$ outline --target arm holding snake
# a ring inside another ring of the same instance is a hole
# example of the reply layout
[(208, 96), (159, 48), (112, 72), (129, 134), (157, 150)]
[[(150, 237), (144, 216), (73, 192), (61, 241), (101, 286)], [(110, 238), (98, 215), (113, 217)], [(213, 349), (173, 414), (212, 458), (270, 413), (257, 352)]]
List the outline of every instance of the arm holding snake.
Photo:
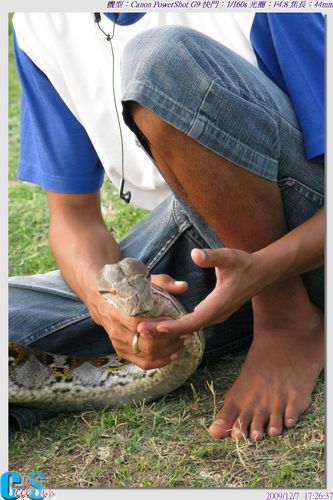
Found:
[[(120, 250), (118, 245), (106, 227), (101, 213), (99, 192), (80, 194), (68, 194), (47, 192), (50, 215), (49, 242), (59, 268), (65, 280), (72, 289), (86, 305), (94, 321), (104, 327), (108, 334), (118, 355), (144, 369), (158, 368), (167, 365), (170, 361), (170, 357), (182, 348), (184, 341), (179, 339), (158, 339), (146, 338), (140, 341), (140, 355), (133, 354), (131, 346), (133, 337), (138, 325), (143, 320), (137, 317), (128, 317), (103, 299), (96, 289), (96, 280), (97, 274), (104, 264), (117, 262), (122, 258)], [(170, 277), (166, 275), (153, 276), (153, 281), (172, 294), (176, 294), (185, 291), (187, 287), (187, 283), (177, 283)]]
[[(98, 208), (99, 195), (95, 194), (71, 196), (48, 194), (51, 213), (50, 242), (61, 270), (69, 284), (89, 307), (95, 307), (93, 318), (105, 328), (110, 337), (118, 355), (82, 356), (73, 356), (43, 352), (13, 342), (9, 342), (9, 402), (17, 405), (63, 411), (83, 410), (91, 408), (112, 407), (144, 400), (149, 401), (176, 389), (188, 379), (200, 363), (204, 349), (204, 339), (201, 331), (194, 332), (190, 345), (184, 346), (184, 340), (144, 338), (136, 355), (132, 350), (137, 325), (144, 317), (175, 318), (186, 312), (182, 305), (163, 288), (151, 283), (149, 271), (142, 261), (132, 258), (122, 258), (116, 243), (109, 237)], [(172, 283), (172, 278), (159, 274), (158, 279), (166, 282)], [(177, 352), (177, 357), (170, 354)], [(90, 286), (91, 290), (83, 288)]]

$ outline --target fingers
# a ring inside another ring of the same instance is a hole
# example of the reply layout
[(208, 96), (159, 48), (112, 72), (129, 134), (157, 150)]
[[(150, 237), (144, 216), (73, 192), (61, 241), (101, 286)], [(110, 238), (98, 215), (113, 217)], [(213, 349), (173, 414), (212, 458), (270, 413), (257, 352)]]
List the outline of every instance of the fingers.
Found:
[(191, 252), (191, 257), (195, 264), (201, 267), (211, 267), (209, 260), (208, 258), (207, 260), (207, 251), (202, 249), (193, 249)]
[(139, 346), (140, 352), (137, 354), (133, 353), (132, 346), (133, 338), (137, 330), (138, 325), (144, 319), (140, 317), (130, 317), (122, 313), (102, 298), (98, 309), (100, 322), (108, 334), (115, 350), (120, 357), (134, 363), (143, 369), (147, 369), (158, 368), (166, 365), (176, 358), (177, 354), (184, 347), (184, 340), (177, 337), (172, 338), (165, 336), (160, 336), (157, 340), (150, 335), (142, 336), (139, 337)]
[[(154, 335), (155, 333), (159, 333), (157, 329), (157, 325), (158, 325), (163, 321), (167, 321), (173, 319), (168, 316), (168, 317), (146, 318), (140, 318), (140, 322), (137, 327), (136, 330), (141, 335), (150, 337)], [(172, 336), (169, 337), (172, 338)]]
[(157, 275), (152, 275), (151, 279), (152, 283), (158, 285), (169, 293), (176, 295), (185, 292), (188, 288), (188, 283), (185, 281), (179, 281), (175, 280), (170, 276), (166, 274), (159, 274)]
[(139, 336), (138, 345), (140, 352), (137, 354), (133, 354), (132, 347), (133, 334), (129, 343), (114, 341), (112, 341), (118, 355), (123, 358), (135, 364), (145, 370), (149, 369), (158, 368), (165, 366), (178, 357), (178, 353), (183, 347), (183, 342), (179, 341), (171, 345), (168, 343), (166, 344), (164, 339), (143, 338)]
[[(215, 289), (200, 303), (196, 307), (193, 312), (186, 315), (181, 318), (174, 320), (159, 321), (155, 320), (144, 320), (138, 327), (138, 331), (143, 334), (151, 334), (157, 336), (161, 333), (178, 336), (178, 337), (191, 334), (204, 326), (225, 321), (230, 315), (238, 309), (247, 298), (242, 300), (243, 295), (242, 290), (239, 290), (240, 283), (243, 288), (243, 277), (248, 265), (248, 253), (232, 249), (222, 248), (217, 249), (193, 249), (191, 253), (192, 259), (198, 266), (205, 267), (215, 267), (217, 282)], [(161, 275), (159, 279), (163, 276), (166, 281), (171, 278), (166, 275)]]
[(180, 337), (185, 335), (189, 335), (198, 330), (203, 326), (224, 321), (234, 311), (229, 308), (224, 311), (224, 301), (219, 292), (215, 289), (196, 307), (192, 313), (187, 314), (176, 320), (170, 319), (164, 320), (158, 319), (153, 321), (151, 320), (145, 320), (138, 325), (138, 331), (144, 335), (145, 333), (157, 336), (160, 334), (167, 334), (171, 336), (176, 336)]
[[(184, 345), (184, 340), (174, 339), (171, 340), (167, 338), (160, 337), (156, 338), (152, 337), (145, 337), (140, 335), (138, 341), (138, 345), (140, 352), (140, 357), (143, 357), (148, 360), (153, 361), (159, 358), (169, 357), (180, 350), (181, 350)], [(136, 333), (130, 332), (125, 332), (115, 328), (112, 334), (112, 343), (117, 352), (120, 351), (123, 353), (133, 354), (132, 347), (133, 338)]]
[[(199, 330), (203, 324), (202, 319), (195, 311), (182, 317), (176, 320), (171, 320), (163, 321), (157, 324), (155, 333), (156, 337), (162, 334), (168, 334), (168, 336), (175, 336), (179, 338), (186, 335), (190, 335), (194, 332)], [(148, 330), (150, 325), (145, 325)], [(149, 330), (151, 332), (153, 330)]]
[(108, 327), (104, 325), (109, 335), (113, 345), (118, 355), (123, 358), (134, 363), (144, 369), (158, 368), (164, 366), (177, 357), (178, 353), (184, 346), (184, 340), (179, 338), (161, 337), (155, 338), (151, 335), (147, 336), (139, 336), (138, 345), (140, 352), (137, 354), (133, 353), (132, 345), (134, 336), (137, 331), (131, 331), (119, 324), (113, 324)]
[(255, 266), (257, 274), (257, 261), (254, 257), (254, 255), (241, 250), (228, 248), (222, 247), (224, 248), (212, 249), (193, 249), (191, 253), (192, 260), (199, 266), (206, 268), (215, 267), (217, 272), (223, 273), (223, 274), (231, 272), (242, 273), (251, 271)]
[(194, 263), (201, 267), (205, 267), (205, 268), (221, 266), (224, 264), (226, 265), (230, 264), (230, 260), (231, 254), (229, 249), (223, 248), (217, 249), (193, 249), (191, 252), (191, 256)]

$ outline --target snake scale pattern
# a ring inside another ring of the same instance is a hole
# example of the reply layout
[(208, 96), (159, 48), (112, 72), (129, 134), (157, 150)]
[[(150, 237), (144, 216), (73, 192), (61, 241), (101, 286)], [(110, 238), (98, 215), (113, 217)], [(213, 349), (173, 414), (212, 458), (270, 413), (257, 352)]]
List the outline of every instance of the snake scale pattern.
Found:
[[(9, 403), (30, 407), (43, 408), (58, 411), (70, 411), (106, 407), (115, 407), (142, 401), (151, 401), (174, 390), (185, 382), (199, 366), (204, 350), (204, 338), (201, 330), (193, 333), (193, 340), (191, 344), (183, 347), (178, 357), (163, 368), (144, 370), (114, 354), (91, 357), (73, 356), (41, 352), (29, 347), (9, 342)], [(127, 315), (150, 317), (167, 316), (177, 319), (186, 312), (181, 304), (164, 290), (150, 282), (148, 269), (141, 261), (131, 258), (126, 258), (115, 264), (104, 265), (97, 278), (97, 288), (106, 300)]]

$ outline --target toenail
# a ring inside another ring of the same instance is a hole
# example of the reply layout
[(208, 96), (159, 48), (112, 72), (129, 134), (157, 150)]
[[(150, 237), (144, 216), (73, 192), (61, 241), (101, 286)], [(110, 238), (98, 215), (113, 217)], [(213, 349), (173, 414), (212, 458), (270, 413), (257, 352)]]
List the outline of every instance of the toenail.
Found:
[(270, 435), (277, 435), (279, 434), (279, 430), (275, 427), (270, 427), (268, 431)]
[(296, 419), (291, 418), (287, 418), (289, 419), (286, 419), (286, 424), (291, 425), (295, 425), (296, 423)]
[(262, 439), (264, 436), (263, 432), (255, 430), (253, 431), (251, 431), (251, 438), (255, 440), (256, 441), (258, 439)]

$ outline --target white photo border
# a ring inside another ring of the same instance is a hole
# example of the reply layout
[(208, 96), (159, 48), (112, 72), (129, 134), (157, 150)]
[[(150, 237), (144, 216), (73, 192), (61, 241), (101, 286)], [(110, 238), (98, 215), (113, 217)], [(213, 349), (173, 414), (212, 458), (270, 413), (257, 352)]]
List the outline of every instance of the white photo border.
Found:
[[(8, 469), (8, 438), (7, 387), (8, 383), (7, 368), (8, 308), (7, 304), (8, 250), (8, 180), (6, 164), (8, 166), (8, 120), (7, 116), (8, 102), (8, 14), (15, 11), (37, 12), (48, 11), (68, 12), (68, 0), (58, 0), (56, 5), (44, 0), (33, 0), (17, 1), (2, 0), (0, 4), (0, 55), (2, 63), (0, 83), (0, 151), (0, 213), (0, 331), (0, 390), (0, 475)], [(333, 226), (329, 224), (333, 216), (333, 200), (329, 198), (333, 190), (333, 171), (327, 168), (326, 180), (327, 196), (326, 212), (327, 216), (326, 227), (326, 371), (326, 488), (317, 493), (333, 492), (333, 427), (328, 423), (333, 421), (332, 399), (333, 367), (331, 360), (333, 353), (333, 314), (329, 307), (331, 295), (333, 268), (333, 261), (329, 259), (333, 244)], [(333, 140), (329, 142), (328, 137), (333, 137), (333, 8), (321, 10), (326, 16), (326, 118), (327, 122), (326, 137), (326, 166), (331, 165), (333, 157)], [(171, 493), (174, 498), (182, 498), (189, 493), (194, 500), (208, 493), (210, 499), (221, 498), (221, 494), (227, 495), (228, 500), (244, 498), (248, 500), (268, 498), (264, 495), (271, 490), (261, 489), (195, 489), (187, 490), (174, 488)], [(101, 498), (151, 500), (158, 495), (161, 500), (170, 498), (170, 490), (156, 489), (100, 489), (95, 493)], [(107, 1), (83, 0), (79, 2), (72, 0), (70, 12), (97, 11), (106, 11)], [(74, 489), (57, 489), (55, 499), (72, 499), (78, 497), (83, 500), (92, 498), (92, 489)], [(318, 10), (310, 6), (302, 9), (302, 12), (313, 12)], [(232, 12), (231, 9), (213, 9), (217, 12), (225, 11)], [(127, 7), (125, 11), (139, 11)], [(274, 9), (275, 13), (287, 9)], [(208, 11), (196, 8), (196, 12)], [(312, 5), (310, 1), (306, 0), (307, 4)], [(259, 12), (266, 12), (261, 8)]]

